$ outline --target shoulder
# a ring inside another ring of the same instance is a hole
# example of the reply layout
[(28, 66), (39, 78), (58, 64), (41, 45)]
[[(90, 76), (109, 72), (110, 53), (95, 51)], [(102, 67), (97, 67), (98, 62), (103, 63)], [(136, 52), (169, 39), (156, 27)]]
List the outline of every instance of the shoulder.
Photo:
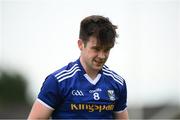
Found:
[(52, 76), (59, 82), (63, 81), (63, 80), (73, 77), (79, 70), (80, 72), (80, 69), (77, 63), (75, 62), (71, 62), (69, 63), (65, 66), (58, 70), (57, 70), (50, 75)]
[(118, 83), (122, 85), (122, 87), (125, 83), (125, 80), (118, 74), (112, 70), (110, 68), (109, 70), (109, 66), (108, 68), (105, 64), (102, 69), (102, 71), (103, 75), (107, 76), (107, 77), (112, 79), (113, 81)]

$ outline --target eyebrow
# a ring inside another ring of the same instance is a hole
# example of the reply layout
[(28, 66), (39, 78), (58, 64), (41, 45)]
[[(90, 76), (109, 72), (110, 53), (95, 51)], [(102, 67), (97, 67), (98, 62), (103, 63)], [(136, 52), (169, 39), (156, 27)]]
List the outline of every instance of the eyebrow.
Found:
[(97, 48), (102, 49), (102, 47), (98, 46), (93, 46), (90, 48)]
[(99, 49), (102, 50), (100, 49), (105, 50), (109, 50), (113, 47), (107, 47), (97, 46), (93, 46), (90, 48), (95, 49)]

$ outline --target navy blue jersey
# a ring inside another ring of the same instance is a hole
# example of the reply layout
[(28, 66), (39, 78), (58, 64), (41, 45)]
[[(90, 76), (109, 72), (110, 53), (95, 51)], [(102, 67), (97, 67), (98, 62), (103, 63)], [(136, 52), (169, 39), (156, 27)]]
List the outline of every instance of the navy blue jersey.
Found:
[(102, 69), (93, 81), (86, 73), (81, 64), (79, 58), (77, 61), (69, 63), (68, 65), (57, 71), (49, 75), (44, 82), (40, 92), (37, 100), (43, 104), (50, 109), (54, 110), (51, 118), (56, 118), (67, 119), (65, 118), (91, 119), (95, 118), (98, 119), (104, 119), (113, 118), (113, 112), (120, 112), (126, 109), (127, 105), (127, 93), (126, 84), (124, 79), (104, 65)]

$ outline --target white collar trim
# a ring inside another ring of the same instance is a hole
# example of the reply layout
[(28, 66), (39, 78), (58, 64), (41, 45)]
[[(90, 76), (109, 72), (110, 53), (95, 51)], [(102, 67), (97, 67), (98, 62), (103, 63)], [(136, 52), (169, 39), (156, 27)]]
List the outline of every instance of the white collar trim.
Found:
[(88, 74), (84, 74), (85, 78), (92, 84), (95, 85), (99, 80), (101, 76), (101, 74), (98, 74), (94, 80), (90, 78)]

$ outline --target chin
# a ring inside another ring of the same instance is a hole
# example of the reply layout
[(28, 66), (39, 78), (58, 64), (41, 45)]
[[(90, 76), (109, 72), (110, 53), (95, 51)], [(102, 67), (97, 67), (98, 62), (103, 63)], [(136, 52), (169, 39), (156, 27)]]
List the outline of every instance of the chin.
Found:
[(93, 69), (97, 71), (101, 70), (104, 64), (96, 64), (96, 62), (93, 66)]
[(98, 71), (102, 69), (103, 66), (97, 66), (99, 67), (94, 67), (94, 69)]

